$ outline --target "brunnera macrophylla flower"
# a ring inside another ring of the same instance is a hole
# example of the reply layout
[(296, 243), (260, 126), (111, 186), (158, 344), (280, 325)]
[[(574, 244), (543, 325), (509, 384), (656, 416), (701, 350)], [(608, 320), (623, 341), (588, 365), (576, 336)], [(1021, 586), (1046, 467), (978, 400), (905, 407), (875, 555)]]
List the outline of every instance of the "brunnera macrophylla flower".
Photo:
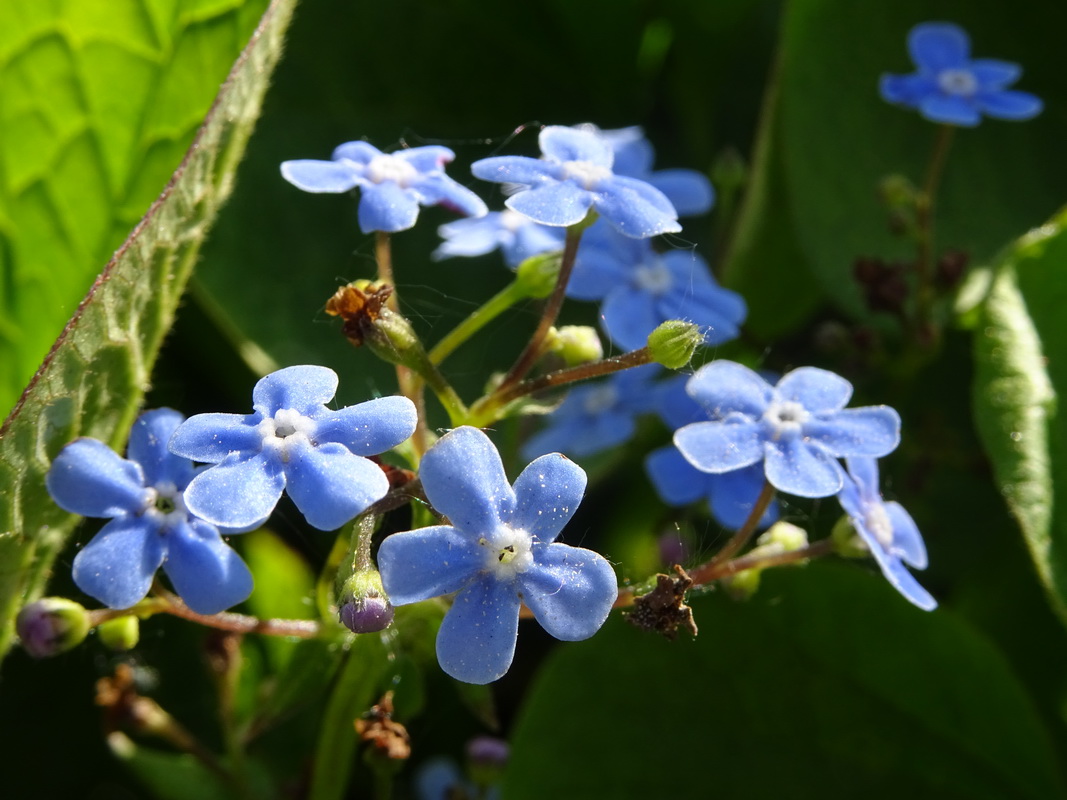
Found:
[(991, 59), (970, 59), (970, 38), (959, 26), (950, 23), (930, 22), (917, 25), (908, 33), (908, 50), (918, 71), (907, 75), (882, 75), (879, 86), (881, 96), (888, 102), (915, 109), (928, 120), (958, 126), (976, 126), (983, 114), (992, 118), (1011, 120), (1027, 120), (1039, 114), (1043, 107), (1042, 101), (1030, 93), (1007, 89), (1021, 75), (1021, 68), (1015, 63)]
[(926, 569), (928, 562), (924, 541), (913, 519), (901, 505), (894, 501), (884, 502), (879, 492), (879, 470), (874, 458), (846, 458), (847, 473), (842, 487), (837, 496), (854, 529), (871, 553), (885, 577), (897, 591), (913, 604), (924, 610), (932, 610), (937, 607), (937, 602), (912, 576), (905, 564), (917, 569)]
[(472, 172), (476, 177), (493, 182), (517, 185), (521, 188), (506, 199), (507, 207), (541, 224), (566, 227), (583, 221), (591, 208), (622, 234), (639, 239), (681, 230), (674, 207), (662, 192), (643, 181), (615, 174), (612, 169), (614, 157), (610, 144), (590, 132), (562, 126), (547, 126), (540, 131), (539, 142), (543, 155), (540, 159), (518, 156), (502, 156), (483, 159), (472, 164)]
[(174, 410), (164, 408), (143, 413), (132, 426), (126, 460), (97, 439), (80, 438), (67, 445), (54, 460), (46, 476), (46, 486), (54, 501), (65, 510), (88, 517), (111, 518), (91, 541), (74, 557), (72, 577), (80, 589), (111, 608), (129, 608), (146, 597), (157, 570), (162, 566), (175, 590), (190, 608), (201, 614), (214, 614), (245, 600), (254, 588), (251, 573), (236, 552), (223, 541), (217, 526), (188, 511), (181, 495), (196, 473), (193, 462), (168, 452), (167, 444), (184, 417)]
[(458, 680), (481, 685), (505, 675), (514, 657), (520, 608), (525, 603), (538, 621), (554, 638), (573, 642), (591, 637), (603, 624), (617, 596), (617, 579), (608, 561), (592, 551), (559, 543), (555, 540), (578, 506), (586, 488), (585, 471), (559, 453), (542, 456), (529, 464), (512, 486), (508, 483), (499, 454), (489, 438), (478, 429), (464, 426), (447, 433), (424, 455), (419, 473), (428, 501), (449, 523), (390, 535), (382, 543), (377, 556), (383, 584), (392, 604), (400, 606), (455, 592), (455, 598), (442, 623), (435, 645), (442, 670)]
[(470, 257), (486, 254), (500, 248), (507, 266), (515, 269), (527, 258), (544, 253), (564, 249), (564, 234), (561, 228), (542, 225), (523, 215), (509, 209), (499, 212), (490, 212), (485, 217), (461, 219), (438, 227), (438, 234), (445, 240), (433, 252), (431, 257), (435, 260), (456, 256)]
[(456, 156), (450, 149), (442, 146), (415, 147), (387, 154), (366, 142), (356, 141), (340, 145), (334, 150), (330, 161), (314, 160), (292, 160), (281, 163), (281, 171), (284, 178), (302, 190), (314, 193), (342, 193), (358, 187), (361, 193), (358, 211), (359, 224), (364, 234), (374, 231), (395, 232), (412, 228), (416, 223), (420, 206), (441, 205), (463, 215), (478, 217), (486, 214), (488, 209), (478, 196), (446, 175), (443, 167)]
[(829, 371), (805, 366), (785, 374), (774, 387), (748, 367), (729, 361), (716, 361), (699, 369), (687, 383), (687, 393), (707, 410), (712, 420), (688, 424), (674, 432), (674, 443), (688, 461), (703, 472), (724, 473), (762, 462), (768, 482), (780, 491), (803, 497), (826, 497), (837, 493), (843, 485), (843, 472), (837, 458), (861, 456), (878, 458), (890, 453), (900, 441), (900, 418), (896, 411), (886, 405), (845, 409), (853, 391), (850, 382)]
[(412, 402), (405, 397), (384, 397), (334, 411), (326, 406), (336, 392), (338, 377), (330, 368), (304, 365), (285, 368), (262, 378), (253, 389), (253, 414), (210, 413), (193, 416), (178, 427), (170, 441), (172, 453), (215, 465), (195, 476), (184, 493), (185, 505), (195, 514), (219, 526), (246, 527), (266, 520), (285, 489), (311, 525), (322, 530), (336, 530), (387, 494), (390, 485), (381, 467), (367, 458), (399, 445), (415, 431), (416, 411)]

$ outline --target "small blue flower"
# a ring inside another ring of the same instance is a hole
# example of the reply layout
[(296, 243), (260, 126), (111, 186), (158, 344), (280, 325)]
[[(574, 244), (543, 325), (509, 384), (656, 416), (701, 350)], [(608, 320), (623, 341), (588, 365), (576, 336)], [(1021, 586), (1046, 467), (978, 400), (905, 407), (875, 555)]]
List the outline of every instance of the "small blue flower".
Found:
[(651, 410), (654, 395), (650, 382), (659, 371), (658, 365), (648, 365), (616, 372), (605, 380), (584, 384), (571, 389), (561, 404), (547, 418), (548, 426), (528, 440), (522, 449), (522, 456), (529, 459), (551, 452), (561, 452), (577, 457), (593, 455), (607, 449), (621, 445), (632, 437), (636, 428), (636, 418), (641, 414)]
[(712, 276), (706, 262), (692, 251), (673, 250), (662, 254), (653, 249), (650, 241), (620, 236), (610, 229), (597, 224), (586, 233), (580, 245), (573, 273), (567, 287), (567, 295), (575, 299), (601, 301), (601, 323), (608, 336), (624, 349), (631, 350), (645, 346), (649, 334), (666, 320), (681, 319), (701, 326), (706, 344), (717, 345), (736, 338), (747, 313), (745, 301), (739, 294), (718, 285)]
[(455, 592), (456, 596), (439, 629), (436, 647), (442, 669), (457, 680), (484, 685), (505, 675), (514, 657), (520, 606), (525, 603), (542, 626), (554, 637), (571, 642), (588, 638), (602, 626), (617, 596), (617, 580), (609, 562), (594, 552), (554, 541), (585, 495), (586, 475), (580, 467), (557, 452), (534, 460), (510, 487), (498, 452), (485, 433), (470, 427), (460, 427), (443, 436), (424, 456), (419, 473), (429, 503), (451, 523), (393, 534), (382, 542), (377, 556), (383, 584), (392, 603), (400, 606)]
[(644, 181), (663, 193), (681, 216), (693, 216), (708, 213), (714, 202), (714, 190), (708, 177), (698, 171), (689, 169), (670, 169), (653, 171), (655, 151), (639, 125), (620, 129), (602, 130), (590, 123), (577, 126), (577, 129), (592, 132), (610, 145), (614, 154), (613, 173)]
[(688, 461), (704, 472), (723, 473), (763, 462), (767, 480), (778, 490), (803, 497), (826, 497), (837, 493), (843, 484), (843, 470), (836, 459), (857, 456), (880, 457), (894, 450), (900, 439), (900, 418), (892, 408), (881, 406), (844, 409), (852, 394), (852, 384), (834, 373), (806, 366), (787, 373), (774, 388), (749, 368), (730, 361), (716, 361), (698, 370), (687, 384), (687, 391), (712, 416), (712, 421), (692, 423), (677, 430), (673, 441)]
[(380, 466), (364, 457), (381, 453), (405, 441), (415, 430), (416, 412), (413, 404), (405, 397), (384, 397), (334, 411), (326, 407), (336, 392), (338, 377), (331, 369), (318, 366), (292, 366), (263, 377), (253, 389), (254, 413), (247, 415), (214, 413), (192, 416), (176, 430), (169, 444), (173, 453), (216, 465), (195, 476), (185, 492), (185, 504), (197, 515), (221, 526), (244, 527), (261, 522), (269, 516), (285, 489), (312, 526), (324, 530), (337, 529), (387, 494), (390, 485)]
[(302, 190), (315, 193), (343, 193), (359, 186), (361, 193), (358, 214), (361, 229), (365, 234), (373, 231), (396, 232), (415, 226), (420, 206), (442, 205), (461, 214), (475, 217), (485, 215), (488, 209), (479, 197), (444, 174), (444, 166), (456, 157), (450, 149), (440, 146), (417, 147), (386, 154), (364, 141), (343, 143), (334, 150), (331, 161), (313, 160), (292, 160), (281, 163), (281, 171), (284, 178)]
[(642, 238), (681, 230), (674, 207), (661, 192), (643, 181), (617, 175), (612, 171), (613, 153), (609, 144), (591, 133), (561, 126), (547, 126), (540, 132), (539, 142), (543, 155), (541, 159), (516, 156), (492, 157), (475, 162), (471, 168), (474, 175), (487, 181), (519, 185), (522, 189), (506, 199), (507, 207), (543, 224), (553, 226), (569, 226), (583, 221), (591, 207), (623, 235)]
[(515, 268), (526, 259), (539, 254), (564, 249), (564, 233), (560, 228), (541, 225), (518, 213), (507, 209), (501, 212), (491, 212), (484, 217), (463, 219), (440, 226), (437, 233), (446, 240), (431, 254), (433, 259), (438, 260), (454, 256), (478, 256), (500, 249), (508, 266)]
[(919, 569), (927, 568), (927, 554), (922, 537), (913, 519), (898, 502), (884, 502), (879, 492), (879, 475), (876, 460), (869, 458), (850, 458), (845, 461), (849, 472), (838, 495), (838, 500), (850, 519), (855, 530), (871, 552), (887, 580), (909, 601), (923, 610), (931, 610), (937, 607), (937, 602), (913, 577), (903, 564)]
[(885, 101), (918, 110), (923, 116), (931, 121), (961, 126), (976, 126), (983, 114), (993, 118), (1011, 120), (1027, 120), (1039, 114), (1043, 107), (1042, 101), (1032, 94), (1005, 88), (1018, 79), (1022, 69), (1015, 63), (991, 59), (970, 59), (970, 39), (962, 29), (951, 23), (931, 22), (915, 26), (908, 34), (908, 49), (918, 72), (906, 75), (883, 75), (880, 80), (880, 93)]
[(161, 565), (177, 592), (196, 613), (214, 614), (245, 600), (251, 593), (254, 581), (244, 561), (222, 540), (219, 529), (188, 511), (181, 494), (196, 474), (192, 462), (167, 452), (167, 442), (184, 417), (178, 412), (165, 408), (146, 412), (137, 419), (130, 435), (127, 460), (122, 458), (103, 443), (92, 438), (80, 438), (67, 445), (54, 460), (46, 477), (46, 485), (54, 501), (64, 510), (89, 517), (111, 518), (92, 540), (74, 557), (73, 578), (80, 589), (111, 608), (130, 608), (146, 596)]

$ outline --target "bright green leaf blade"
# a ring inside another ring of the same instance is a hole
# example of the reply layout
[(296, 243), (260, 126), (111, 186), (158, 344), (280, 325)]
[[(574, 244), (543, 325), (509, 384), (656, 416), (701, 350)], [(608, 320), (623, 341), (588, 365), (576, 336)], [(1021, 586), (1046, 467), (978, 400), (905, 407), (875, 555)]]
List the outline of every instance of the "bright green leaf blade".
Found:
[(22, 600), (38, 594), (55, 555), (76, 520), (51, 504), (43, 478), (54, 455), (76, 435), (92, 436), (119, 447), (143, 397), (160, 344), (173, 319), (182, 292), (208, 228), (229, 193), (234, 170), (253, 127), (295, 0), (275, 0), (259, 31), (234, 68), (188, 154), (166, 190), (98, 278), (0, 431), (0, 521), (0, 654), (7, 648), (12, 620)]
[(1063, 796), (1053, 754), (1029, 701), (999, 653), (965, 624), (943, 611), (925, 615), (908, 604), (880, 579), (851, 566), (832, 564), (765, 574), (763, 587), (751, 602), (735, 603), (718, 594), (695, 602), (700, 636), (673, 642), (637, 631), (616, 617), (590, 642), (562, 645), (546, 665), (516, 724), (503, 795), (512, 798), (579, 797), (646, 798), (680, 793), (686, 796), (820, 798), (835, 797), (1046, 798)]
[(1008, 253), (1000, 266), (976, 328), (974, 401), (977, 427), (993, 466), (997, 483), (1021, 529), (1041, 577), (1060, 616), (1067, 621), (1067, 423), (1057, 411), (1057, 398), (1067, 391), (1067, 364), (1055, 355), (1067, 352), (1067, 330), (1062, 323), (1067, 300), (1067, 212), (1061, 212), (1057, 219), (1020, 240)]

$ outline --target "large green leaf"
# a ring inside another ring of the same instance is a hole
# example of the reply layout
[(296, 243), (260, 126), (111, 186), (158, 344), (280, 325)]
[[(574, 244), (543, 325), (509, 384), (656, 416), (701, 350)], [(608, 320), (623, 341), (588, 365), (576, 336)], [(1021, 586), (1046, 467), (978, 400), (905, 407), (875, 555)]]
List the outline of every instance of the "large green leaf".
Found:
[(700, 633), (696, 639), (671, 642), (639, 632), (615, 618), (590, 642), (562, 645), (545, 666), (516, 724), (504, 793), (508, 798), (581, 797), (643, 798), (681, 794), (687, 796), (820, 798), (825, 797), (1054, 798), (1063, 794), (1052, 751), (1028, 698), (999, 654), (971, 628), (945, 611), (923, 614), (901, 599), (881, 578), (847, 565), (819, 565), (765, 575), (762, 591), (749, 603), (734, 603), (719, 594), (694, 602)]
[(1060, 615), (1067, 621), (1067, 426), (1056, 401), (1067, 389), (1067, 330), (1063, 323), (1067, 297), (1067, 211), (1019, 241), (1006, 254), (995, 275), (991, 291), (982, 307), (975, 335), (976, 370), (974, 392), (976, 420), (985, 447), (994, 467), (997, 483), (1018, 522), (1041, 577)]
[[(233, 173), (255, 121), (295, 0), (275, 0), (256, 35), (231, 73), (173, 180), (97, 279), (0, 431), (0, 539), (0, 654), (6, 648), (12, 616), (21, 600), (38, 593), (54, 555), (76, 520), (52, 505), (44, 488), (44, 474), (60, 447), (77, 435), (88, 435), (120, 446), (141, 401), (157, 352), (169, 326), (207, 230), (231, 189)], [(207, 38), (193, 37), (187, 44), (209, 61), (217, 58), (219, 29), (234, 34), (220, 13), (244, 15), (234, 3), (200, 3), (195, 15), (185, 3), (169, 17), (158, 9), (144, 15), (145, 27), (159, 37), (160, 20), (174, 18), (215, 33)], [(146, 131), (165, 125), (166, 116), (151, 109), (188, 94), (180, 85), (186, 80), (195, 84), (195, 55), (178, 58), (182, 43), (171, 43), (177, 71), (162, 73), (151, 91), (154, 100), (143, 109)], [(38, 180), (27, 191), (45, 196), (49, 182)], [(41, 37), (31, 41), (50, 41), (49, 25), (40, 24)], [(123, 174), (135, 183), (143, 173), (128, 168)], [(74, 256), (90, 258), (96, 250), (71, 250)], [(70, 238), (53, 236), (66, 247), (79, 238), (72, 233)]]

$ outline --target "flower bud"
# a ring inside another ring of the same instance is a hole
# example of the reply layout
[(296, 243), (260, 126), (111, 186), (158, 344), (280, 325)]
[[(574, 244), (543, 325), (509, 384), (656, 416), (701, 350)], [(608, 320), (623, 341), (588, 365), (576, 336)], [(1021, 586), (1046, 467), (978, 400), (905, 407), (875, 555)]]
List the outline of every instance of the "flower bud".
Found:
[(755, 595), (759, 589), (762, 569), (753, 568), (740, 571), (722, 580), (722, 585), (724, 589), (732, 599), (740, 601), (749, 599)]
[(383, 588), (380, 575), (377, 570), (370, 569), (353, 574), (345, 583), (341, 592), (339, 615), (343, 625), (355, 633), (370, 633), (384, 630), (393, 622), (394, 610)]
[(551, 327), (546, 338), (546, 351), (560, 357), (567, 367), (600, 361), (603, 357), (603, 348), (598, 334), (591, 326), (573, 326)]
[(516, 277), (516, 283), (526, 296), (533, 299), (543, 299), (548, 297), (552, 292), (557, 282), (562, 262), (562, 251), (555, 251), (536, 255), (526, 259), (517, 266)]
[(791, 523), (779, 520), (775, 523), (757, 539), (757, 545), (763, 547), (774, 546), (778, 552), (791, 552), (807, 547), (808, 543), (807, 531)]
[(838, 555), (845, 558), (869, 558), (870, 552), (866, 545), (856, 532), (848, 515), (843, 515), (836, 522), (831, 532), (831, 539), (834, 545), (834, 552)]
[(135, 616), (129, 615), (105, 621), (97, 626), (97, 632), (100, 639), (109, 649), (116, 651), (126, 651), (135, 647), (139, 640), (139, 619)]
[(420, 373), (427, 360), (425, 351), (410, 322), (402, 315), (390, 308), (387, 302), (393, 291), (392, 287), (379, 281), (358, 280), (338, 289), (325, 306), (326, 314), (342, 317), (343, 323), (342, 331), (354, 346), (366, 346), (379, 357), (390, 363), (408, 367)]
[(85, 639), (90, 629), (89, 613), (79, 603), (60, 597), (43, 598), (24, 607), (16, 617), (16, 630), (24, 649), (34, 658), (50, 657), (74, 648)]
[(466, 746), (468, 773), (473, 781), (480, 786), (491, 786), (499, 783), (503, 777), (503, 771), (507, 764), (509, 756), (509, 744), (504, 740), (488, 736), (480, 736), (470, 740)]
[(670, 369), (680, 369), (688, 365), (698, 347), (704, 343), (704, 337), (698, 325), (678, 320), (669, 320), (659, 325), (648, 337), (647, 343), (654, 361)]

